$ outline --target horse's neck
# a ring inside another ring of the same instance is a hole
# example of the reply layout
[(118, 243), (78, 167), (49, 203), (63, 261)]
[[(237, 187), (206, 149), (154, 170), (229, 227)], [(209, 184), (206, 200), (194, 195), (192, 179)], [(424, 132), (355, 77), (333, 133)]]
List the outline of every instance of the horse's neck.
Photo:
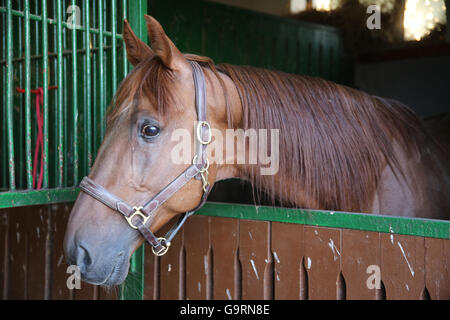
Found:
[[(213, 81), (214, 92), (212, 92), (215, 99), (217, 99), (212, 111), (216, 119), (220, 119), (223, 137), (226, 138), (225, 129), (244, 130), (244, 118), (243, 108), (239, 94), (235, 85), (228, 76), (221, 74), (222, 79), (225, 85), (225, 90), (218, 90), (221, 86)], [(291, 177), (281, 174), (276, 173), (262, 176), (258, 186), (268, 194), (272, 195), (273, 198), (288, 204), (306, 208), (319, 208), (319, 202), (309, 193)], [(224, 138), (222, 154), (224, 155), (224, 159), (223, 164), (219, 165), (215, 175), (215, 182), (232, 178), (236, 178), (253, 182), (251, 178), (253, 170), (261, 171), (261, 167), (270, 173), (271, 168), (266, 164), (262, 166), (258, 165), (241, 164), (237, 158), (238, 148), (236, 146), (236, 153), (232, 152), (233, 158), (227, 158), (226, 142)], [(260, 148), (251, 148), (247, 143), (245, 151), (247, 155), (246, 159), (252, 158), (257, 160), (261, 156), (261, 152)], [(267, 138), (270, 142), (271, 136), (270, 127), (267, 131)], [(268, 154), (278, 153), (280, 150), (268, 150)], [(231, 117), (232, 129), (230, 126), (230, 117), (228, 116), (231, 112)], [(272, 168), (275, 170), (283, 170), (286, 168)], [(259, 132), (255, 132), (258, 134), (258, 143), (260, 142), (259, 137)], [(219, 97), (226, 97), (223, 101)]]

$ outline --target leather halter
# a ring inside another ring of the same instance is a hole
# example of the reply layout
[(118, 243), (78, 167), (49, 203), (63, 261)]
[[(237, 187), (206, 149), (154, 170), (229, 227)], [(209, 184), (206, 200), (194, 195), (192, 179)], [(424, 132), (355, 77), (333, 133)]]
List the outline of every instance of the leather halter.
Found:
[[(207, 158), (206, 149), (207, 145), (211, 142), (212, 135), (210, 126), (206, 119), (206, 87), (204, 74), (199, 64), (193, 61), (188, 61), (192, 65), (195, 88), (195, 101), (198, 121), (194, 135), (197, 143), (196, 150), (197, 150), (191, 165), (186, 169), (176, 178), (152, 198), (146, 202), (143, 206), (133, 207), (127, 203), (87, 177), (83, 178), (80, 184), (80, 189), (86, 193), (110, 208), (122, 214), (132, 228), (137, 229), (148, 243), (152, 246), (152, 250), (154, 254), (159, 256), (163, 255), (168, 251), (171, 241), (188, 217), (205, 204), (210, 189), (210, 185), (208, 179), (208, 171), (209, 163)], [(157, 209), (180, 189), (189, 182), (193, 178), (202, 180), (203, 195), (199, 204), (196, 208), (183, 214), (172, 228), (167, 233), (164, 237), (158, 238), (151, 232), (147, 223), (152, 221), (155, 213)]]

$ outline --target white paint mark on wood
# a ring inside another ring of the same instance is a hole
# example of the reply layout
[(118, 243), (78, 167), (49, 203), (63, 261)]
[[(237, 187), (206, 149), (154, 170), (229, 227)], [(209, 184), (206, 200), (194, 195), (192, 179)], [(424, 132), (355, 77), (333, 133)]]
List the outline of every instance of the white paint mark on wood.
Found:
[(57, 267), (59, 267), (63, 261), (64, 257), (64, 256), (62, 253), (59, 258), (57, 263)]
[(339, 255), (340, 257), (340, 253), (339, 251), (335, 245), (333, 239), (330, 239), (329, 243), (328, 241), (328, 245), (331, 249), (333, 253), (334, 260), (335, 262), (338, 258)]
[(273, 255), (277, 263), (280, 263), (280, 261), (278, 257), (276, 252), (274, 250)]
[(253, 259), (250, 259), (250, 262), (251, 264), (257, 279), (259, 280), (259, 276), (254, 262)]
[(397, 242), (400, 249), (407, 264), (412, 276), (414, 277), (414, 271), (409, 262), (407, 258), (403, 248), (400, 242)]
[(391, 225), (390, 227), (389, 225), (389, 232), (391, 233), (390, 238), (391, 244), (394, 244), (394, 235), (392, 233), (394, 232)]

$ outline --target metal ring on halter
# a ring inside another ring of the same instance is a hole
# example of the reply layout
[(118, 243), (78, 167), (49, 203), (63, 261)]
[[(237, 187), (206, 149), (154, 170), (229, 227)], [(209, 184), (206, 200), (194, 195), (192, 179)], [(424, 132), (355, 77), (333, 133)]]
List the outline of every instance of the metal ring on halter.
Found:
[[(208, 158), (206, 158), (205, 165), (201, 170), (200, 168), (200, 173), (203, 172), (207, 171), (209, 168), (209, 163), (210, 165)], [(197, 157), (197, 155), (195, 155), (192, 161), (192, 164), (196, 165), (199, 163), (196, 163)]]
[[(161, 250), (157, 251), (156, 252), (154, 247), (152, 247), (152, 252), (157, 256), (162, 256), (167, 253), (168, 250), (171, 244), (169, 241), (168, 241), (163, 237), (159, 237), (158, 240), (160, 241), (161, 245), (163, 248)], [(164, 246), (162, 243), (163, 241), (165, 244)]]
[[(212, 133), (210, 125), (207, 121), (199, 121), (197, 125), (197, 129), (196, 131), (197, 135), (197, 139), (201, 144), (206, 145), (210, 143), (212, 139)], [(203, 130), (201, 130), (203, 126), (206, 126), (208, 130), (208, 136), (207, 141), (204, 141), (201, 132)]]

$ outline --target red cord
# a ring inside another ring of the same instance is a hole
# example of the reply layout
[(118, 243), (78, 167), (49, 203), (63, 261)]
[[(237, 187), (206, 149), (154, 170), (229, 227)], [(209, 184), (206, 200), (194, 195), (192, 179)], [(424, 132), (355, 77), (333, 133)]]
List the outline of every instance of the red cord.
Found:
[[(44, 118), (40, 108), (41, 104), (43, 104), (43, 99), (44, 91), (42, 87), (40, 87), (34, 90), (30, 90), (30, 92), (36, 95), (35, 101), (36, 109), (36, 118), (38, 131), (37, 136), (35, 147), (34, 157), (33, 162), (33, 177), (32, 188), (35, 188), (36, 183), (37, 165), (39, 150), (41, 151), (39, 180), (38, 180), (36, 188), (38, 190), (42, 188), (43, 176), (44, 153), (43, 144), (43, 128)], [(25, 93), (24, 89), (17, 87), (16, 91), (20, 93)], [(57, 89), (57, 86), (52, 86), (47, 89), (50, 90)]]

